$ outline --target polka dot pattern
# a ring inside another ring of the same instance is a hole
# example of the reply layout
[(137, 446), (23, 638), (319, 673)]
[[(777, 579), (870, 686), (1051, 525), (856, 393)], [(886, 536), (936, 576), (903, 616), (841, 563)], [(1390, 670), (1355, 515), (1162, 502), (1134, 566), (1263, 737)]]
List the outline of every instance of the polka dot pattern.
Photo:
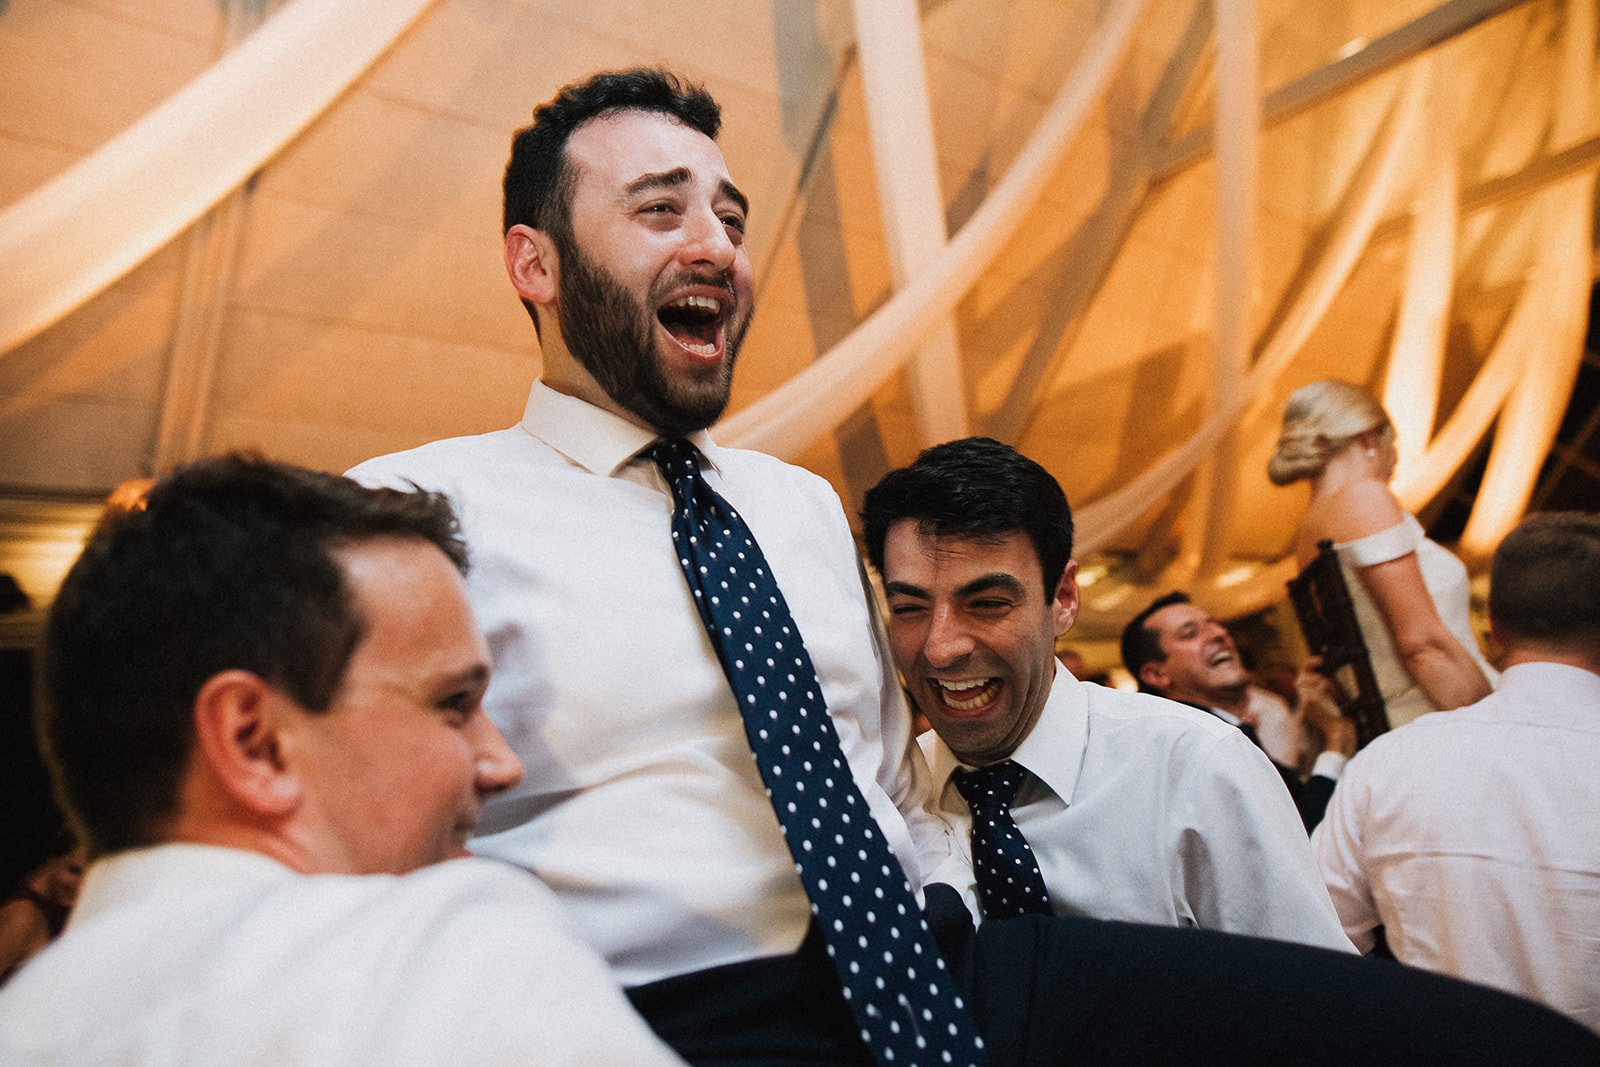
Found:
[(786, 603), (749, 528), (731, 505), (711, 488), (700, 472), (698, 451), (687, 440), (663, 438), (645, 453), (659, 466), (674, 495), (672, 534), (678, 557), (706, 629), (741, 708), (753, 754), (861, 1034), (878, 1065), (979, 1064), (984, 1046), (925, 922), (901, 867), (891, 852), (851, 775), (812, 663)]
[(1013, 820), (1009, 809), (1028, 770), (1009, 759), (973, 771), (957, 768), (951, 778), (968, 803), (972, 819), (972, 852), (979, 896), (986, 918), (1008, 918), (1028, 914), (1052, 915), (1050, 899), (1034, 854)]

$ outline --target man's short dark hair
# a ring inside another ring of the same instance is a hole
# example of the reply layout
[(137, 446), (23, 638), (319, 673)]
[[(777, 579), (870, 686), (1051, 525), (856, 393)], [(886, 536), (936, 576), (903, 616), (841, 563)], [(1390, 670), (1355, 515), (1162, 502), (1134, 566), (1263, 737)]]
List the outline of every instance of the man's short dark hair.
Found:
[(1578, 512), (1547, 512), (1528, 517), (1504, 538), (1492, 559), (1489, 613), (1496, 633), (1506, 642), (1600, 656), (1600, 515)]
[(863, 514), (868, 559), (882, 573), (886, 537), (890, 526), (905, 519), (916, 521), (919, 534), (986, 542), (1020, 531), (1027, 535), (1039, 559), (1047, 600), (1052, 598), (1072, 553), (1073, 521), (1069, 504), (1057, 480), (1039, 464), (999, 441), (982, 437), (970, 437), (925, 449), (910, 466), (892, 471), (865, 494)]
[(592, 119), (613, 111), (633, 110), (663, 113), (715, 140), (720, 130), (720, 107), (705, 89), (659, 67), (602, 72), (564, 87), (551, 100), (534, 109), (533, 122), (515, 133), (504, 179), (503, 231), (520, 224), (550, 233), (558, 241), (571, 241), (570, 204), (575, 177), (565, 155), (566, 143), (575, 130)]
[(194, 741), (193, 703), (205, 681), (220, 672), (237, 668), (255, 673), (311, 711), (327, 710), (365, 627), (335, 552), (373, 539), (398, 538), (432, 542), (464, 573), (468, 562), (453, 510), (442, 495), (367, 488), (344, 478), (240, 454), (190, 463), (156, 482), (143, 499), (104, 516), (59, 591), (46, 626), (40, 735), (61, 800), (92, 856), (157, 842), (164, 823), (177, 812), (179, 784)]
[(1161, 646), (1159, 636), (1148, 624), (1150, 617), (1170, 605), (1191, 603), (1190, 597), (1180, 591), (1173, 591), (1155, 599), (1131, 620), (1123, 630), (1120, 643), (1121, 657), (1125, 668), (1137, 683), (1141, 692), (1154, 693), (1160, 692), (1144, 682), (1140, 672), (1145, 664), (1165, 661), (1166, 655)]

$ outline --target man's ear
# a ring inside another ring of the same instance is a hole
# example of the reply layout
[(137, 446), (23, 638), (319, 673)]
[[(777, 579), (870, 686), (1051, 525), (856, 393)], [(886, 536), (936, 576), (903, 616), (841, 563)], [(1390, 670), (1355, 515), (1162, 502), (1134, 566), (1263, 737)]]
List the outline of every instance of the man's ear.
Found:
[(1146, 688), (1159, 692), (1163, 692), (1171, 685), (1172, 679), (1171, 673), (1163, 661), (1153, 661), (1143, 665), (1139, 672), (1139, 679)]
[(1054, 621), (1054, 635), (1059, 637), (1066, 633), (1075, 623), (1080, 608), (1080, 598), (1076, 578), (1078, 566), (1075, 560), (1068, 560), (1052, 598), (1052, 610)]
[(286, 766), (281, 746), (285, 715), (292, 709), (292, 701), (256, 674), (238, 669), (221, 672), (207, 680), (195, 698), (194, 713), (197, 758), (204, 763), (216, 785), (237, 803), (253, 813), (267, 817), (288, 815), (298, 806), (302, 792), (298, 777)]
[(517, 292), (527, 301), (537, 306), (548, 307), (554, 300), (558, 291), (559, 259), (553, 242), (547, 233), (522, 224), (516, 224), (506, 232), (504, 240), (504, 255), (507, 272)]

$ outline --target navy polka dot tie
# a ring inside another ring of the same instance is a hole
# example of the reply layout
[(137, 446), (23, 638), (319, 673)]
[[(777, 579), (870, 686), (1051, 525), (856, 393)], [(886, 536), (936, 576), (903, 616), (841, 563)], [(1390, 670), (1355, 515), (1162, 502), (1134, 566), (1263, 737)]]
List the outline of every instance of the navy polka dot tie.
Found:
[(659, 466), (675, 498), (671, 536), (701, 617), (743, 713), (745, 729), (762, 778), (863, 1039), (878, 1064), (978, 1064), (983, 1045), (926, 924), (902, 868), (892, 854), (851, 775), (812, 664), (785, 601), (749, 528), (729, 503), (712, 489), (699, 470), (699, 452), (684, 439), (663, 439), (646, 452)]
[(973, 860), (980, 900), (987, 918), (1008, 918), (1028, 914), (1052, 915), (1049, 896), (1034, 854), (1014, 822), (1009, 808), (1028, 770), (1009, 759), (972, 771), (956, 768), (951, 777), (971, 809)]

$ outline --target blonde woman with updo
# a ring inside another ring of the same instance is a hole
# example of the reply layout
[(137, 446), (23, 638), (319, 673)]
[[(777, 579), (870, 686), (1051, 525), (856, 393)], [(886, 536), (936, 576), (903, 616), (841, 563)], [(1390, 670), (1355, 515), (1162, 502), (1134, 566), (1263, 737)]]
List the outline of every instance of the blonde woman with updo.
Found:
[(1451, 552), (1427, 538), (1415, 517), (1405, 511), (1388, 486), (1397, 459), (1392, 424), (1379, 402), (1366, 390), (1341, 380), (1324, 380), (1305, 385), (1292, 394), (1284, 414), (1282, 435), (1267, 468), (1270, 480), (1278, 486), (1309, 480), (1312, 495), (1298, 535), (1297, 556), (1302, 567), (1316, 555), (1318, 543), (1325, 538), (1334, 542), (1392, 726), (1398, 727), (1425, 713), (1472, 704), (1489, 693), (1495, 673), (1480, 652), (1469, 622), (1468, 570)]

